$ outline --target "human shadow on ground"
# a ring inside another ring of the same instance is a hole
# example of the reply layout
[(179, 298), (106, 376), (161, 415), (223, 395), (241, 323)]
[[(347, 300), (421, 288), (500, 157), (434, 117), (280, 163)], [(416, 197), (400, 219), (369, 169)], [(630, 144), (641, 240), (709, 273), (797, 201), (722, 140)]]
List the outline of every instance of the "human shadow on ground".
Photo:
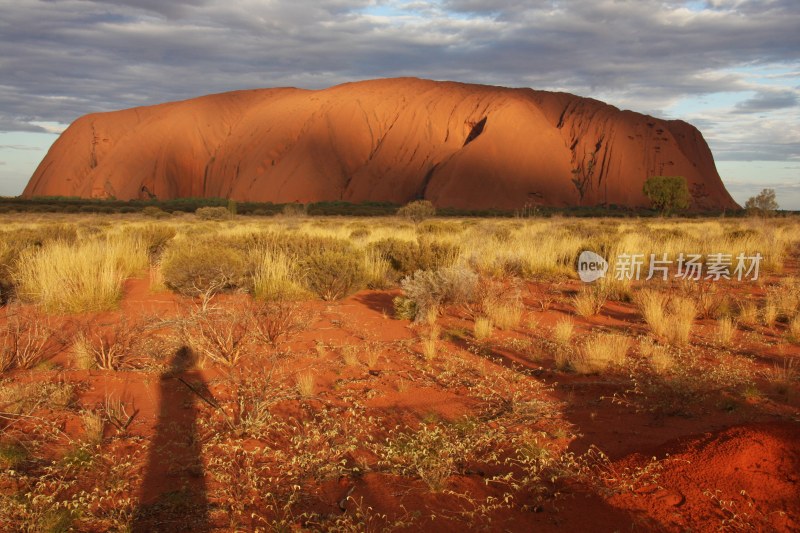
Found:
[(181, 531), (203, 532), (209, 531), (207, 494), (197, 428), (199, 392), (207, 388), (200, 372), (193, 370), (194, 357), (190, 349), (182, 347), (171, 357), (169, 369), (161, 375), (159, 387), (159, 414), (140, 491), (140, 505), (134, 517), (132, 531), (136, 533), (167, 531), (171, 533)]

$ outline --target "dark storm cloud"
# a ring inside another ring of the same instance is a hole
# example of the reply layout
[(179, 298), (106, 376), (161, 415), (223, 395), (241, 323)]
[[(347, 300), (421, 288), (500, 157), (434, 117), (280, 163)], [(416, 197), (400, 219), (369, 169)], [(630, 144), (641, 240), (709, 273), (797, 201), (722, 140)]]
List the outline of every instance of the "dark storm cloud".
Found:
[[(0, 131), (42, 131), (34, 122), (69, 122), (86, 113), (179, 99), (213, 92), (252, 87), (291, 86), (318, 88), (356, 79), (406, 75), (471, 82), (566, 90), (644, 112), (659, 113), (681, 98), (727, 91), (757, 91), (753, 98), (734, 109), (743, 121), (751, 114), (784, 107), (790, 101), (783, 92), (759, 92), (737, 68), (782, 65), (798, 71), (800, 13), (793, 0), (712, 0), (704, 11), (690, 10), (684, 2), (648, 0), (543, 1), (449, 0), (425, 2), (350, 0), (307, 1), (189, 0), (166, 2), (159, 0), (1, 0), (0, 45), (4, 51), (0, 64)], [(717, 123), (707, 117), (697, 117), (708, 122), (712, 137)]]

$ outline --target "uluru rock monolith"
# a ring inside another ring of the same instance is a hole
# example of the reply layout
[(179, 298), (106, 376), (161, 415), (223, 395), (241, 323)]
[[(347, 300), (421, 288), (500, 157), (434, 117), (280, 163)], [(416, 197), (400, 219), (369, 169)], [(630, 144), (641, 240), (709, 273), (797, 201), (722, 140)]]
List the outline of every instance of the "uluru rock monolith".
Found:
[(645, 179), (658, 174), (686, 177), (695, 209), (739, 208), (721, 182), (708, 146), (698, 130), (684, 121), (662, 120), (570, 94), (404, 78), (349, 83), (318, 91), (289, 88), (247, 90), (211, 95), (183, 101), (82, 116), (64, 131), (34, 173), (22, 196), (68, 196), (127, 199), (143, 198), (222, 197), (258, 202), (379, 201), (401, 204), (424, 197), (439, 207), (516, 209), (533, 205), (545, 206), (610, 205), (646, 208), (650, 203), (641, 191)]

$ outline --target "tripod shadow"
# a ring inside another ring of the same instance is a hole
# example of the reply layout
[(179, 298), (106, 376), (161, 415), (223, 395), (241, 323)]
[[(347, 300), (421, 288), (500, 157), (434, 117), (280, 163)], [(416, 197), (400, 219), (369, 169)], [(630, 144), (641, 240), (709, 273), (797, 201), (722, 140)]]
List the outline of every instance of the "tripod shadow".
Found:
[(197, 401), (201, 401), (184, 382), (191, 384), (196, 390), (203, 390), (207, 387), (200, 373), (193, 369), (194, 357), (190, 349), (182, 347), (171, 357), (169, 369), (160, 377), (159, 415), (140, 492), (140, 505), (134, 517), (132, 531), (138, 533), (168, 531), (172, 533), (183, 531), (199, 532), (208, 531), (208, 505), (201, 452), (197, 429)]

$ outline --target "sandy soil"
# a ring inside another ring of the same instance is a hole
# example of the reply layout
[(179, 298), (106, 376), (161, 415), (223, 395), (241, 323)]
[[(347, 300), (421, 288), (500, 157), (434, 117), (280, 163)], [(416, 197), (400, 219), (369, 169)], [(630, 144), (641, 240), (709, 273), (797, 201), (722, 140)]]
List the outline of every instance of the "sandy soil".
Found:
[[(645, 335), (646, 327), (632, 303), (609, 302), (598, 317), (578, 318), (559, 297), (571, 294), (577, 283), (527, 284), (524, 316), (519, 327), (495, 333), (485, 344), (471, 341), (471, 322), (463, 309), (449, 309), (437, 320), (442, 332), (435, 357), (427, 362), (421, 355), (425, 327), (392, 317), (392, 299), (399, 291), (363, 291), (340, 302), (302, 302), (302, 329), (277, 347), (257, 346), (232, 370), (208, 361), (201, 364), (174, 342), (176, 320), (185, 316), (193, 303), (167, 292), (150, 292), (147, 280), (130, 280), (119, 312), (54, 318), (54, 324), (66, 337), (82, 328), (100, 332), (122, 319), (150, 324), (142, 335), (166, 340), (160, 357), (143, 356), (141, 366), (119, 370), (77, 370), (71, 348), (67, 345), (46, 366), (5, 376), (11, 382), (74, 383), (77, 396), (69, 408), (38, 407), (30, 419), (4, 418), (3, 439), (42, 435), (41, 420), (52, 422), (57, 434), (39, 439), (29, 471), (36, 473), (46, 459), (56, 461), (85, 436), (80, 410), (103, 409), (108, 397), (121, 399), (134, 416), (123, 432), (107, 423), (98, 454), (108, 465), (129, 463), (127, 488), (111, 498), (134, 498), (128, 522), (134, 531), (230, 531), (235, 500), (262, 497), (228, 489), (247, 485), (243, 468), (234, 479), (215, 474), (214, 449), (221, 454), (243, 453), (268, 447), (283, 450), (286, 470), (301, 468), (291, 462), (292, 443), (246, 431), (225, 436), (223, 411), (233, 416), (241, 376), (267, 375), (262, 393), (273, 398), (268, 413), (297, 427), (292, 434), (303, 436), (302, 446), (322, 457), (313, 475), (298, 478), (300, 496), (286, 521), (295, 527), (326, 528), (343, 517), (377, 531), (394, 524), (407, 531), (463, 531), (471, 528), (501, 531), (758, 530), (800, 530), (800, 382), (777, 383), (772, 369), (800, 358), (800, 347), (782, 340), (782, 325), (738, 331), (731, 347), (721, 348), (712, 343), (714, 320), (699, 320), (692, 340), (699, 353), (718, 362), (721, 353), (747, 362), (746, 377), (752, 380), (752, 391), (742, 394), (712, 387), (681, 404), (673, 397), (635, 391), (629, 373), (621, 371), (584, 376), (556, 369), (550, 328), (567, 314), (575, 319), (578, 336), (601, 329)], [(505, 470), (501, 462), (469, 457), (434, 491), (420, 477), (381, 464), (360, 429), (368, 428), (373, 444), (393, 436), (393, 428), (416, 428), (421, 424), (456, 423), (465, 416), (512, 436), (530, 429), (539, 432), (545, 449), (580, 459), (580, 467), (548, 470), (540, 484), (517, 489), (489, 479)], [(335, 455), (322, 454), (350, 430), (360, 443), (335, 457), (344, 467), (328, 471), (322, 466)], [(306, 372), (314, 376), (311, 392), (297, 395), (294, 383)], [(228, 295), (214, 303), (222, 308), (236, 309), (248, 296)], [(263, 485), (264, 490), (288, 491), (282, 472)], [(245, 512), (239, 518), (242, 530), (267, 529)], [(334, 432), (317, 440), (310, 428), (329, 423), (332, 416)], [(84, 483), (103, 476), (103, 468), (93, 468), (81, 478)], [(514, 495), (509, 505), (490, 505), (507, 494)], [(512, 405), (508, 400), (516, 391), (526, 401)], [(316, 526), (309, 516), (326, 517), (326, 526)], [(4, 495), (14, 494), (15, 486), (0, 487)], [(530, 416), (520, 406), (539, 405)]]

